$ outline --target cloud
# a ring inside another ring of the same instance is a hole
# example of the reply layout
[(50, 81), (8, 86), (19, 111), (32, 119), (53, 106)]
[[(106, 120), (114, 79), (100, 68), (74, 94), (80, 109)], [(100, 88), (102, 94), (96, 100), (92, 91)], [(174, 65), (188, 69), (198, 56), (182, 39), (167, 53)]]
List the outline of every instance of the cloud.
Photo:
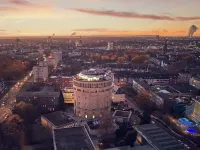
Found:
[(167, 33), (169, 31), (165, 29), (164, 29), (161, 31)]
[(0, 32), (6, 32), (6, 30), (4, 29), (0, 29)]
[(84, 13), (95, 15), (103, 16), (107, 16), (123, 18), (132, 18), (143, 19), (160, 20), (177, 21), (185, 21), (200, 20), (200, 16), (194, 16), (190, 17), (180, 16), (175, 17), (167, 15), (160, 15), (148, 14), (144, 14), (133, 12), (116, 11), (112, 10), (97, 10), (89, 9), (77, 8), (73, 8), (72, 10)]
[(0, 12), (21, 12), (22, 10), (17, 8), (9, 7), (0, 7)]
[(50, 8), (53, 8), (49, 5), (45, 5), (33, 3), (30, 2), (25, 0), (10, 0), (10, 2), (9, 0), (10, 4), (12, 4), (24, 7), (35, 8), (52, 9)]
[(12, 23), (14, 24), (19, 24), (25, 22), (25, 20), (17, 20)]
[(188, 31), (184, 30), (176, 30), (178, 31), (174, 31), (174, 33), (186, 33)]
[(130, 32), (127, 30), (114, 30), (106, 28), (87, 28), (83, 29), (74, 29), (71, 31), (84, 32)]
[(114, 17), (129, 18), (141, 18), (145, 19), (160, 20), (174, 20), (173, 18), (166, 16), (162, 15), (164, 16), (151, 15), (147, 14), (141, 14), (133, 12), (124, 12), (109, 10), (100, 10), (84, 9), (74, 8), (73, 10), (80, 12), (96, 15), (110, 16)]
[(124, 36), (141, 35), (153, 35), (157, 34), (166, 36), (177, 35), (184, 35), (186, 34), (186, 30), (178, 30), (170, 29), (172, 30), (164, 29), (160, 29), (144, 30), (125, 30), (105, 28), (82, 28), (78, 29), (74, 29), (70, 31), (75, 32), (83, 32), (79, 34), (90, 35), (114, 35), (112, 36), (120, 35)]

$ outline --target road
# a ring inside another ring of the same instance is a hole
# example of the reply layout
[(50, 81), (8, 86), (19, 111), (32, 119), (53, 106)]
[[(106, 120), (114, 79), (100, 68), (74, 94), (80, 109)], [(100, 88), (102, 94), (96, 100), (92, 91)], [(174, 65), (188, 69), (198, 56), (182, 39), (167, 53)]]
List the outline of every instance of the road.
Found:
[(0, 114), (3, 114), (0, 117), (0, 122), (1, 122), (9, 116), (12, 112), (11, 110), (13, 105), (16, 101), (16, 96), (19, 91), (24, 84), (29, 80), (32, 80), (31, 75), (33, 74), (30, 72), (22, 79), (18, 80), (16, 84), (11, 87), (9, 91), (0, 99)]
[[(171, 135), (175, 137), (179, 140), (180, 143), (184, 143), (184, 146), (187, 147), (189, 146), (191, 150), (196, 150), (199, 148), (196, 148), (196, 144), (195, 144), (191, 141), (185, 138), (174, 131), (166, 124), (165, 123), (165, 122), (152, 115), (151, 116), (152, 121), (158, 125), (164, 130)], [(138, 108), (136, 102), (135, 103), (134, 98), (126, 97), (127, 102), (129, 106), (135, 110), (138, 110), (141, 114), (143, 111)]]

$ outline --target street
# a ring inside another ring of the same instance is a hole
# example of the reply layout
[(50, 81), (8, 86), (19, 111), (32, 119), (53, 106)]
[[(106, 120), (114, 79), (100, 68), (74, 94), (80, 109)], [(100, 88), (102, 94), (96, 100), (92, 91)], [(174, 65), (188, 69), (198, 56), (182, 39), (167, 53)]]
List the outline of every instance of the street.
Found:
[(20, 80), (14, 85), (11, 88), (0, 100), (0, 114), (2, 114), (0, 118), (0, 122), (1, 122), (9, 116), (12, 112), (11, 110), (13, 105), (14, 104), (16, 100), (16, 96), (19, 91), (24, 84), (29, 80), (29, 81), (33, 79), (31, 77), (32, 73), (30, 71), (27, 76), (26, 76), (22, 79)]

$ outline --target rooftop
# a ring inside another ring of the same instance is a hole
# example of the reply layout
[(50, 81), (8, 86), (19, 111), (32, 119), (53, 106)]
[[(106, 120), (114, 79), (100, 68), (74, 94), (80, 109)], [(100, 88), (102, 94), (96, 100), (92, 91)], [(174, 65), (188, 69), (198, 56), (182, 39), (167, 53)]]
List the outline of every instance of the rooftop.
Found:
[(130, 111), (126, 111), (116, 110), (113, 115), (113, 117), (118, 117), (129, 118), (131, 116), (132, 112)]
[(111, 80), (112, 78), (112, 72), (110, 70), (106, 69), (102, 69), (96, 68), (97, 69), (93, 69), (85, 70), (81, 72), (74, 77), (75, 78), (78, 80), (87, 81), (98, 81)]
[(45, 114), (41, 117), (43, 117), (47, 119), (49, 121), (55, 126), (57, 127), (73, 123), (75, 122), (75, 120), (69, 116), (64, 113), (65, 112), (60, 111), (56, 111), (56, 112)]
[(148, 145), (141, 145), (143, 146), (139, 145), (141, 146), (127, 147), (129, 146), (120, 147), (105, 149), (106, 150), (153, 150), (155, 149)]
[(54, 149), (57, 150), (95, 150), (95, 148), (84, 126), (81, 127), (66, 128), (60, 129), (54, 129), (53, 133)]
[(192, 86), (188, 84), (178, 84), (171, 86), (171, 87), (175, 89), (181, 93), (185, 93), (198, 94), (198, 92), (199, 90)]
[(51, 96), (55, 97), (59, 97), (60, 96), (60, 92), (52, 86), (42, 84), (32, 83), (26, 83), (21, 89), (17, 96), (20, 97), (20, 96), (33, 97), (38, 96), (47, 97)]
[(174, 137), (173, 137), (166, 132), (161, 128), (155, 124), (147, 124), (143, 125), (139, 125), (134, 127), (139, 134), (143, 136), (143, 138), (145, 138), (148, 143), (152, 145), (155, 149), (160, 150), (185, 150), (185, 147)]

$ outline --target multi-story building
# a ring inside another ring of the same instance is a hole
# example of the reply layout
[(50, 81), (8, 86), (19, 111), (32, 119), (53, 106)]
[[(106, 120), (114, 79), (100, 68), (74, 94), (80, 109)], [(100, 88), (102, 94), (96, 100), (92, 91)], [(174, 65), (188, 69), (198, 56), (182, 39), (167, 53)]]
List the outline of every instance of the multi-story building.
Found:
[(74, 92), (73, 87), (66, 87), (63, 91), (64, 103), (69, 104), (74, 104)]
[(68, 150), (66, 149), (73, 150), (95, 150), (96, 148), (91, 139), (89, 135), (87, 130), (86, 130), (85, 126), (81, 126), (79, 127), (66, 128), (58, 129), (54, 129), (53, 132), (53, 140), (54, 150)]
[(91, 70), (87, 70), (83, 71), (75, 76), (74, 77), (73, 81), (74, 95), (75, 105), (74, 110), (76, 115), (80, 117), (91, 118), (100, 117), (104, 115), (109, 114), (111, 106), (112, 97), (113, 85), (113, 76), (112, 72), (107, 70), (108, 69), (89, 69)]
[(46, 62), (44, 61), (42, 62), (40, 62), (38, 66), (34, 66), (33, 69), (33, 74), (34, 82), (39, 82), (37, 81), (41, 82), (39, 81), (43, 82), (47, 80), (48, 78), (49, 73), (48, 72), (48, 66)]
[(50, 76), (48, 80), (49, 82), (50, 83), (54, 85), (58, 88), (62, 90), (66, 88), (67, 87), (73, 87), (72, 80), (73, 82), (73, 77), (71, 76)]
[(76, 123), (74, 119), (66, 114), (66, 113), (61, 111), (57, 111), (55, 112), (50, 113), (46, 114), (43, 114), (41, 117), (41, 124), (48, 129), (52, 131), (54, 129), (68, 128), (73, 127), (77, 124)]
[(112, 42), (108, 42), (107, 49), (108, 50), (113, 50), (114, 48), (113, 43)]
[(133, 81), (133, 89), (139, 94), (149, 94), (149, 92), (150, 90), (149, 91), (150, 87), (144, 80), (142, 80), (138, 79), (140, 80), (136, 79), (134, 80)]
[(22, 101), (28, 103), (30, 103), (34, 105), (39, 108), (41, 112), (50, 112), (54, 111), (59, 110), (61, 104), (63, 100), (61, 94), (61, 92), (57, 90), (52, 86), (45, 86), (42, 84), (26, 84), (22, 89), (17, 95), (16, 98), (16, 102), (18, 102)]

